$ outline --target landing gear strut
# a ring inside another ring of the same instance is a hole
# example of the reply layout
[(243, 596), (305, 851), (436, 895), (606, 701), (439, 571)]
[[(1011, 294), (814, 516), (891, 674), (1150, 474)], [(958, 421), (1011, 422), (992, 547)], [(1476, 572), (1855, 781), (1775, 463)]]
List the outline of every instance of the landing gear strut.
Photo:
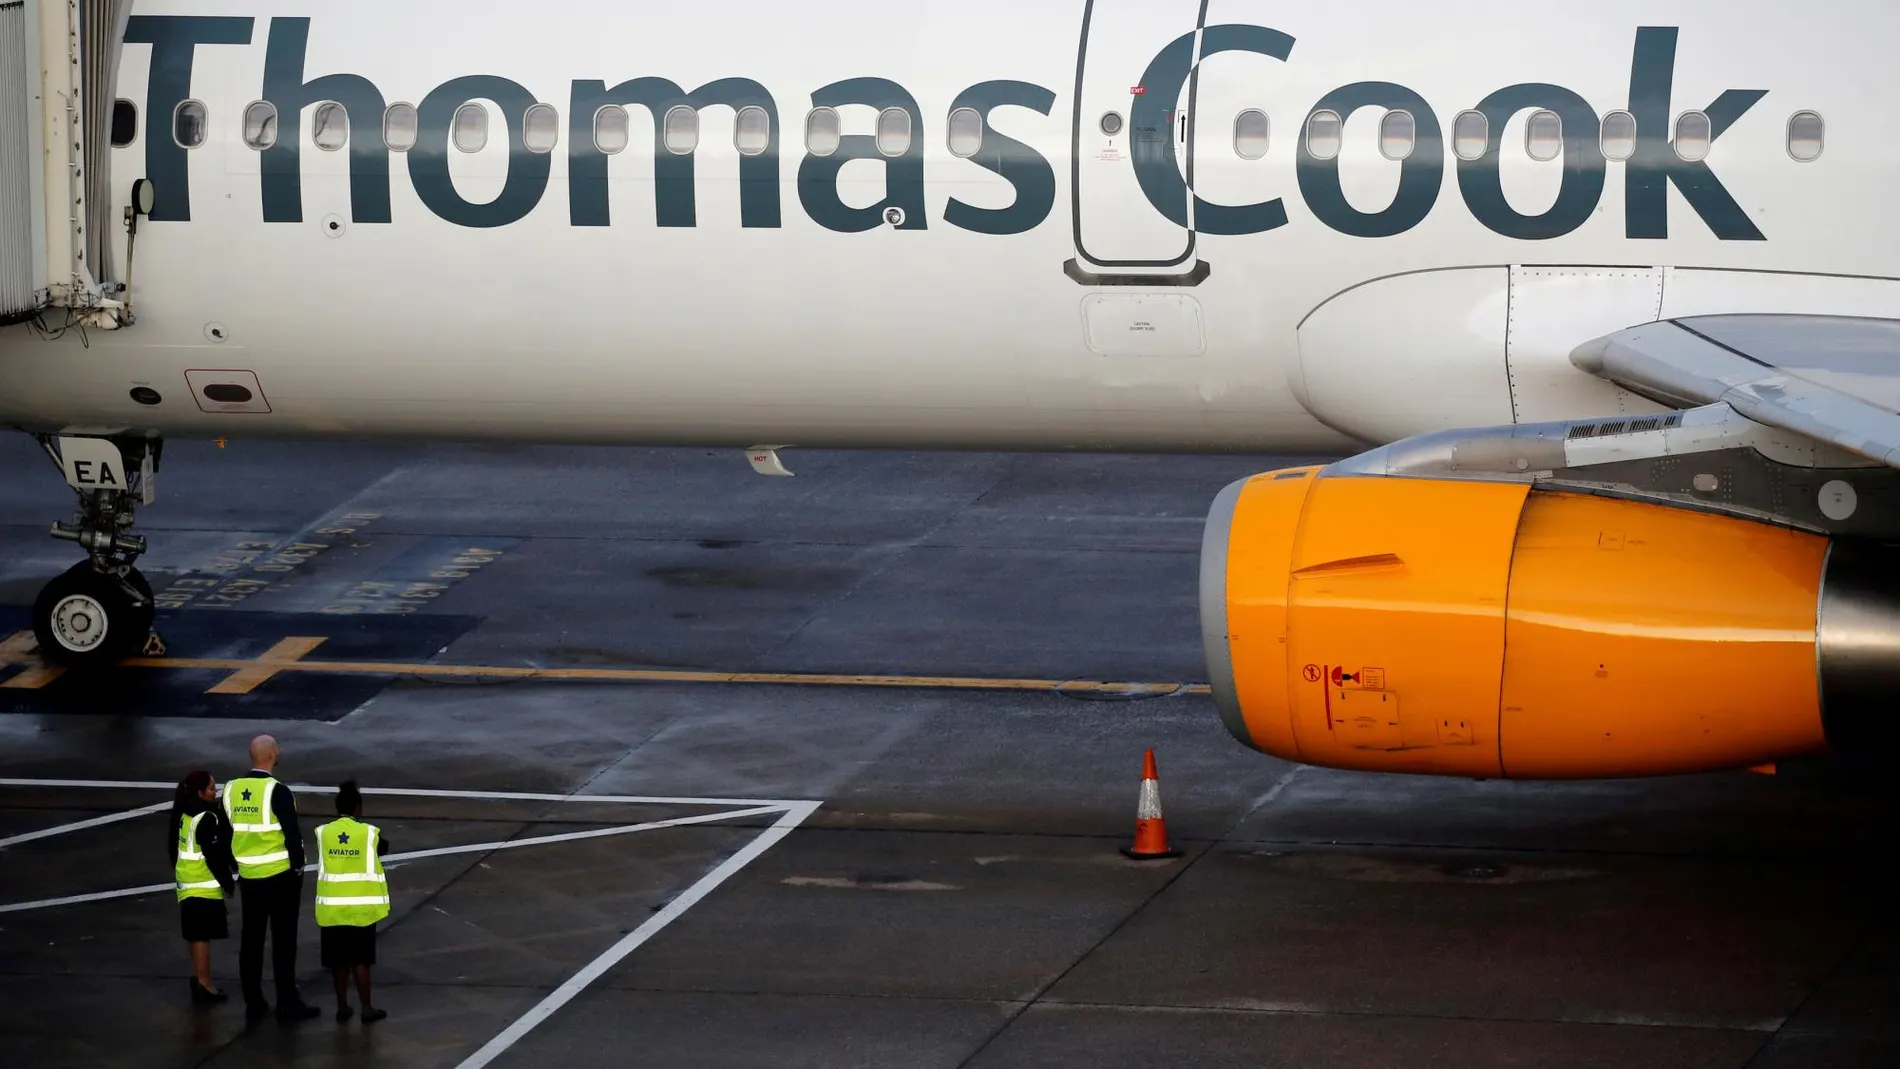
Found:
[(51, 536), (79, 543), (90, 556), (44, 586), (33, 607), (33, 626), (43, 661), (73, 668), (104, 668), (143, 650), (150, 635), (156, 609), (152, 588), (132, 563), (147, 549), (145, 539), (126, 533), (133, 524), (136, 505), (152, 501), (153, 480), (163, 443), (155, 439), (39, 436), (43, 446), (62, 467), (80, 502), (70, 523), (54, 523)]

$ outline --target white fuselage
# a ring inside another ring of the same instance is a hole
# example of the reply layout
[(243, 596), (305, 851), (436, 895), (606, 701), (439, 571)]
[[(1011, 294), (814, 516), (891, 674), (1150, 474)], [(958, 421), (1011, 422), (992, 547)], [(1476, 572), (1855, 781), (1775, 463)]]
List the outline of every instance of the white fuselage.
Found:
[[(136, 7), (117, 92), (139, 110), (136, 137), (111, 158), (115, 205), (149, 176), (161, 205), (138, 229), (129, 290), (136, 323), (115, 331), (0, 328), (0, 425), (189, 435), (348, 436), (751, 445), (1319, 451), (1454, 420), (1586, 417), (1636, 402), (1547, 359), (1532, 398), (1506, 358), (1524, 265), (1560, 265), (1588, 283), (1540, 300), (1548, 352), (1664, 312), (1678, 272), (1698, 311), (1900, 311), (1900, 217), (1888, 204), (1900, 170), (1900, 118), (1886, 94), (1900, 9), (1886, 4), (1603, 0), (1593, 5), (1205, 0), (633, 3), (585, 0), (497, 6), (424, 0), (151, 0)], [(661, 82), (634, 87), (625, 151), (597, 151), (594, 115), (614, 87), (641, 78), (704, 90), (690, 157), (655, 141), (670, 105)], [(1498, 294), (1399, 287), (1316, 336), (1301, 333), (1315, 310), (1376, 280), (1451, 269), (1497, 269)], [(191, 370), (252, 374), (269, 411), (225, 411), (203, 399)], [(422, 106), (416, 147), (391, 152), (365, 95)], [(354, 155), (313, 144), (319, 102), (347, 98)], [(205, 107), (205, 142), (189, 150), (173, 144), (174, 83)], [(1497, 117), (1476, 160), (1458, 156), (1457, 116), (1492, 97)], [(767, 152), (742, 157), (734, 117), (754, 93), (771, 119)], [(274, 94), (283, 104), (271, 150), (246, 145), (246, 106)], [(1810, 110), (1825, 122), (1825, 149), (1810, 162), (1790, 154), (1790, 116)], [(523, 105), (554, 107), (559, 141), (546, 155), (525, 146)], [(1671, 144), (1680, 114), (1704, 109), (1712, 119), (1706, 160)], [(489, 115), (486, 146), (463, 152), (450, 114), (471, 98)], [(987, 120), (973, 159), (953, 154), (951, 113), (969, 105)], [(843, 126), (839, 152), (807, 142), (812, 111), (834, 101)], [(1538, 161), (1537, 110), (1568, 116), (1557, 159)], [(1336, 89), (1339, 155), (1302, 127)], [(1638, 119), (1632, 157), (1591, 126), (1621, 110)], [(197, 44), (184, 83), (179, 40), (208, 29), (249, 42)], [(1178, 91), (1167, 49), (1205, 57)], [(1188, 158), (1197, 205), (1171, 193)], [(123, 228), (112, 278), (125, 276)]]

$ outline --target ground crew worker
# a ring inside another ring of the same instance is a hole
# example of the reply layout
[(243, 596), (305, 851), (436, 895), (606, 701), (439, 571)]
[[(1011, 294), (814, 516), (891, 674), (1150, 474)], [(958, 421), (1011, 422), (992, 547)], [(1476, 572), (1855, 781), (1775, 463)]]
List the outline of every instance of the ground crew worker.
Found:
[(232, 853), (237, 866), (243, 911), (240, 946), (240, 974), (248, 1021), (254, 1022), (271, 1013), (262, 989), (262, 957), (267, 925), (272, 944), (273, 974), (278, 996), (277, 1017), (287, 1023), (317, 1017), (319, 1010), (303, 1001), (296, 988), (297, 924), (305, 858), (292, 792), (272, 776), (280, 748), (272, 736), (262, 735), (250, 742), (252, 772), (227, 784), (223, 796), (224, 808), (232, 830)]
[(337, 1004), (336, 1021), (345, 1023), (353, 1013), (348, 1001), (349, 976), (353, 970), (365, 1025), (387, 1018), (387, 1011), (373, 1005), (371, 994), (371, 970), (376, 958), (376, 923), (389, 914), (389, 895), (381, 857), (389, 847), (376, 826), (363, 823), (361, 793), (354, 780), (340, 785), (336, 800), (337, 819), (317, 828), (318, 876), (315, 900), (315, 919), (320, 928), (322, 966), (331, 969)]
[(180, 910), (182, 935), (188, 946), (194, 974), (190, 982), (191, 1002), (201, 1005), (225, 1002), (229, 995), (213, 986), (210, 970), (210, 941), (228, 938), (227, 897), (235, 891), (228, 825), (217, 805), (216, 783), (209, 772), (194, 769), (177, 784), (169, 827), (168, 846), (173, 859), (176, 895)]

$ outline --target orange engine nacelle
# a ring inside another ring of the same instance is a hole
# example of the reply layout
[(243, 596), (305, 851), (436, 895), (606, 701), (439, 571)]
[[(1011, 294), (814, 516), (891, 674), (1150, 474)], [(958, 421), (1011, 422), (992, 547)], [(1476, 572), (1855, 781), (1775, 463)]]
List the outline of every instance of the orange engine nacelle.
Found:
[(1224, 721), (1240, 741), (1281, 758), (1340, 768), (1485, 777), (1580, 778), (1676, 773), (1745, 766), (1822, 750), (1874, 716), (1885, 724), (1896, 662), (1892, 565), (1862, 549), (1832, 554), (1824, 536), (1670, 506), (1495, 482), (1344, 476), (1323, 478), (1308, 468), (1263, 474), (1227, 487), (1210, 515), (1202, 559), (1202, 611), (1211, 682)]

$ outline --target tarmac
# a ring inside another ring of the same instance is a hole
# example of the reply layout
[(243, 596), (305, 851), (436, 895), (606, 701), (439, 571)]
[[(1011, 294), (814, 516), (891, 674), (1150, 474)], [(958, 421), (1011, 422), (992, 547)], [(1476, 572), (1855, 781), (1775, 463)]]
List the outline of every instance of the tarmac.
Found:
[[(1900, 930), (1892, 865), (1900, 801), (1878, 770), (1821, 760), (1753, 773), (1582, 783), (1475, 782), (1303, 769), (1247, 750), (1226, 735), (1205, 692), (1195, 597), (1201, 521), (1228, 480), (1305, 458), (786, 452), (795, 479), (759, 477), (732, 451), (370, 444), (168, 443), (157, 503), (139, 514), (165, 647), (101, 683), (43, 670), (19, 635), (38, 586), (77, 558), (45, 528), (71, 511), (71, 494), (28, 437), (0, 437), (0, 1064), (11, 1067), (942, 1066), (1491, 1066), (1892, 1067), (1900, 1064)], [(243, 1025), (234, 939), (214, 945), (214, 972), (235, 1001), (203, 1011), (190, 1006), (161, 812), (171, 784), (192, 767), (241, 775), (249, 738), (276, 735), (307, 826), (331, 811), (325, 789), (354, 776), (395, 850), (375, 984), (386, 1022), (336, 1024), (309, 914), (300, 934), (300, 986), (325, 1016), (297, 1026)], [(1155, 749), (1175, 860), (1126, 860), (1144, 749)]]

